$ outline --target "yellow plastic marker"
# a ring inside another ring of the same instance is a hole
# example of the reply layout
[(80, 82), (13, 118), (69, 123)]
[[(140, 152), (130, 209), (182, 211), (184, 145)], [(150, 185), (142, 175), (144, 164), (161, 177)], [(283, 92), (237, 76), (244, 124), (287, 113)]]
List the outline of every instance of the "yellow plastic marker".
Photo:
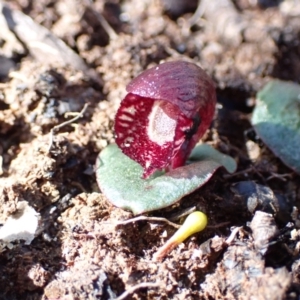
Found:
[(182, 225), (168, 241), (154, 254), (154, 260), (157, 261), (162, 261), (163, 258), (179, 244), (193, 234), (201, 231), (206, 227), (207, 223), (207, 216), (203, 213), (199, 211), (195, 211), (188, 216), (185, 221)]

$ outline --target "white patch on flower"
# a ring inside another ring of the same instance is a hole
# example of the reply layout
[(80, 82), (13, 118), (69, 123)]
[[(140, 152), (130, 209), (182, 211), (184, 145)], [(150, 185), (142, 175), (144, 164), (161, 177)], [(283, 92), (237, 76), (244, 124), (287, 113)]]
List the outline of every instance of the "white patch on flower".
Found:
[(119, 116), (119, 118), (120, 120), (132, 122), (133, 120), (133, 118), (128, 116), (128, 115), (123, 114)]
[(182, 126), (184, 127), (180, 127), (181, 131), (187, 131), (191, 129), (189, 126)]
[(134, 138), (129, 136), (130, 137), (126, 137), (124, 141), (125, 143), (129, 143), (130, 145), (134, 140)]
[(123, 108), (122, 110), (127, 113), (132, 115), (133, 117), (136, 113), (136, 109), (133, 105), (128, 107), (123, 107)]
[(146, 169), (150, 167), (151, 163), (151, 160), (147, 160), (145, 164), (145, 167)]
[(128, 123), (120, 122), (119, 121), (119, 125), (123, 127), (129, 127), (129, 124)]
[(185, 140), (181, 138), (181, 139), (176, 140), (175, 143), (176, 146), (181, 145), (184, 141)]
[(175, 134), (176, 124), (176, 120), (173, 119), (166, 114), (162, 108), (163, 101), (156, 101), (153, 106), (151, 112), (148, 117), (149, 121), (149, 124), (147, 128), (147, 133), (149, 137), (150, 140), (156, 143), (161, 146), (165, 144), (166, 142), (170, 142), (173, 141)]

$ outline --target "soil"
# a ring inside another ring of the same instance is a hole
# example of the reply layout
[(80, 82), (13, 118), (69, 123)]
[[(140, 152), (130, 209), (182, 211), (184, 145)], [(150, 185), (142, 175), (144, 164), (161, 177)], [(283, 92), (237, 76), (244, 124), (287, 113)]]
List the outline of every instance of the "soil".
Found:
[[(300, 176), (284, 165), (257, 137), (250, 122), (257, 91), (272, 78), (300, 82), (300, 6), (299, 1), (201, 0), (202, 9), (197, 9), (198, 1), (102, 0), (42, 0), (38, 1), (12, 0), (0, 6), (0, 223), (4, 224), (10, 216), (16, 216), (25, 202), (40, 215), (39, 227), (32, 241), (14, 241), (0, 244), (0, 299), (300, 299), (300, 224), (297, 213), (300, 202)], [(220, 168), (207, 184), (171, 207), (149, 213), (148, 216), (162, 217), (181, 224), (183, 212), (193, 207), (206, 213), (210, 224), (204, 231), (194, 235), (169, 253), (162, 262), (153, 261), (153, 255), (177, 229), (165, 222), (144, 220), (122, 224), (116, 222), (134, 217), (131, 213), (112, 206), (97, 187), (94, 166), (98, 153), (107, 145), (114, 142), (114, 117), (119, 104), (126, 92), (125, 86), (140, 72), (161, 62), (181, 59), (199, 64), (216, 82), (218, 105), (213, 123), (203, 140), (236, 160), (238, 164), (238, 172), (230, 175)]]

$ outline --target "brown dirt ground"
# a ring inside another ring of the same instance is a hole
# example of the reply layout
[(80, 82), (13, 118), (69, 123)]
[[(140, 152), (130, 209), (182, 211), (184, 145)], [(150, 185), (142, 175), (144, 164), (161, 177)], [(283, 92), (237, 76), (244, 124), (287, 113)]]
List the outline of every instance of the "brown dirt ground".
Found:
[[(300, 82), (300, 7), (297, 1), (262, 1), (236, 0), (231, 8), (222, 10), (218, 5), (197, 18), (193, 14), (197, 7), (197, 1), (184, 1), (96, 0), (92, 2), (81, 0), (6, 1), (11, 9), (21, 11), (61, 39), (85, 61), (87, 68), (78, 68), (38, 57), (26, 42), (11, 38), (0, 29), (0, 56), (14, 68), (14, 72), (0, 72), (0, 200), (0, 223), (4, 223), (8, 216), (16, 213), (19, 201), (27, 201), (41, 216), (39, 232), (30, 245), (14, 241), (0, 253), (0, 299), (114, 299), (142, 282), (147, 285), (127, 294), (126, 299), (300, 299), (300, 235), (297, 209), (300, 199), (300, 177), (285, 166), (255, 137), (249, 120), (255, 103), (255, 94), (271, 77)], [(95, 180), (94, 165), (98, 153), (108, 144), (114, 142), (113, 126), (115, 113), (129, 81), (143, 70), (160, 62), (183, 59), (200, 64), (215, 81), (219, 103), (215, 119), (204, 139), (221, 151), (234, 157), (238, 164), (237, 174), (229, 175), (221, 168), (207, 184), (172, 207), (153, 212), (148, 216), (159, 216), (181, 222), (173, 216), (194, 206), (208, 214), (210, 228), (190, 238), (174, 250), (160, 263), (152, 261), (153, 255), (176, 229), (164, 222), (143, 221), (117, 226), (112, 225), (117, 221), (132, 218), (132, 214), (112, 206), (99, 191)], [(251, 181), (273, 189), (270, 197), (275, 216), (257, 221), (235, 185), (239, 181)], [(51, 142), (51, 129), (73, 117), (66, 112), (80, 112), (86, 103), (90, 103), (82, 118), (55, 131)], [(223, 17), (232, 14), (238, 17), (236, 22), (220, 23)], [(239, 227), (231, 242), (226, 241), (233, 229)], [(283, 195), (287, 205), (281, 205), (282, 197), (275, 195)]]

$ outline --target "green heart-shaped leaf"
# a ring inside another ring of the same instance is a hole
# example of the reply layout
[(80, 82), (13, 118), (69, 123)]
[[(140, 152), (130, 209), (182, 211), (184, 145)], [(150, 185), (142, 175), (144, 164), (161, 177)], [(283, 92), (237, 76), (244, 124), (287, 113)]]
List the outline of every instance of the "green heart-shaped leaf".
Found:
[(201, 161), (177, 168), (166, 173), (155, 173), (148, 179), (142, 179), (143, 170), (141, 166), (122, 153), (115, 143), (102, 150), (97, 159), (96, 168), (96, 172), (98, 184), (103, 193), (115, 206), (130, 210), (135, 214), (140, 214), (149, 211), (160, 209), (171, 205), (177, 202), (184, 196), (192, 192), (207, 182), (216, 170), (225, 163), (231, 165), (236, 164), (231, 157), (222, 155), (222, 160), (216, 159), (216, 150), (209, 146), (213, 153), (210, 157), (208, 148), (205, 145), (205, 150), (201, 155), (201, 148), (204, 145), (198, 146), (198, 155), (203, 156)]
[(300, 86), (294, 83), (275, 80), (268, 83), (257, 95), (257, 103), (252, 118), (252, 123), (257, 133), (268, 147), (288, 166), (300, 174), (300, 153), (299, 149), (300, 145)]

